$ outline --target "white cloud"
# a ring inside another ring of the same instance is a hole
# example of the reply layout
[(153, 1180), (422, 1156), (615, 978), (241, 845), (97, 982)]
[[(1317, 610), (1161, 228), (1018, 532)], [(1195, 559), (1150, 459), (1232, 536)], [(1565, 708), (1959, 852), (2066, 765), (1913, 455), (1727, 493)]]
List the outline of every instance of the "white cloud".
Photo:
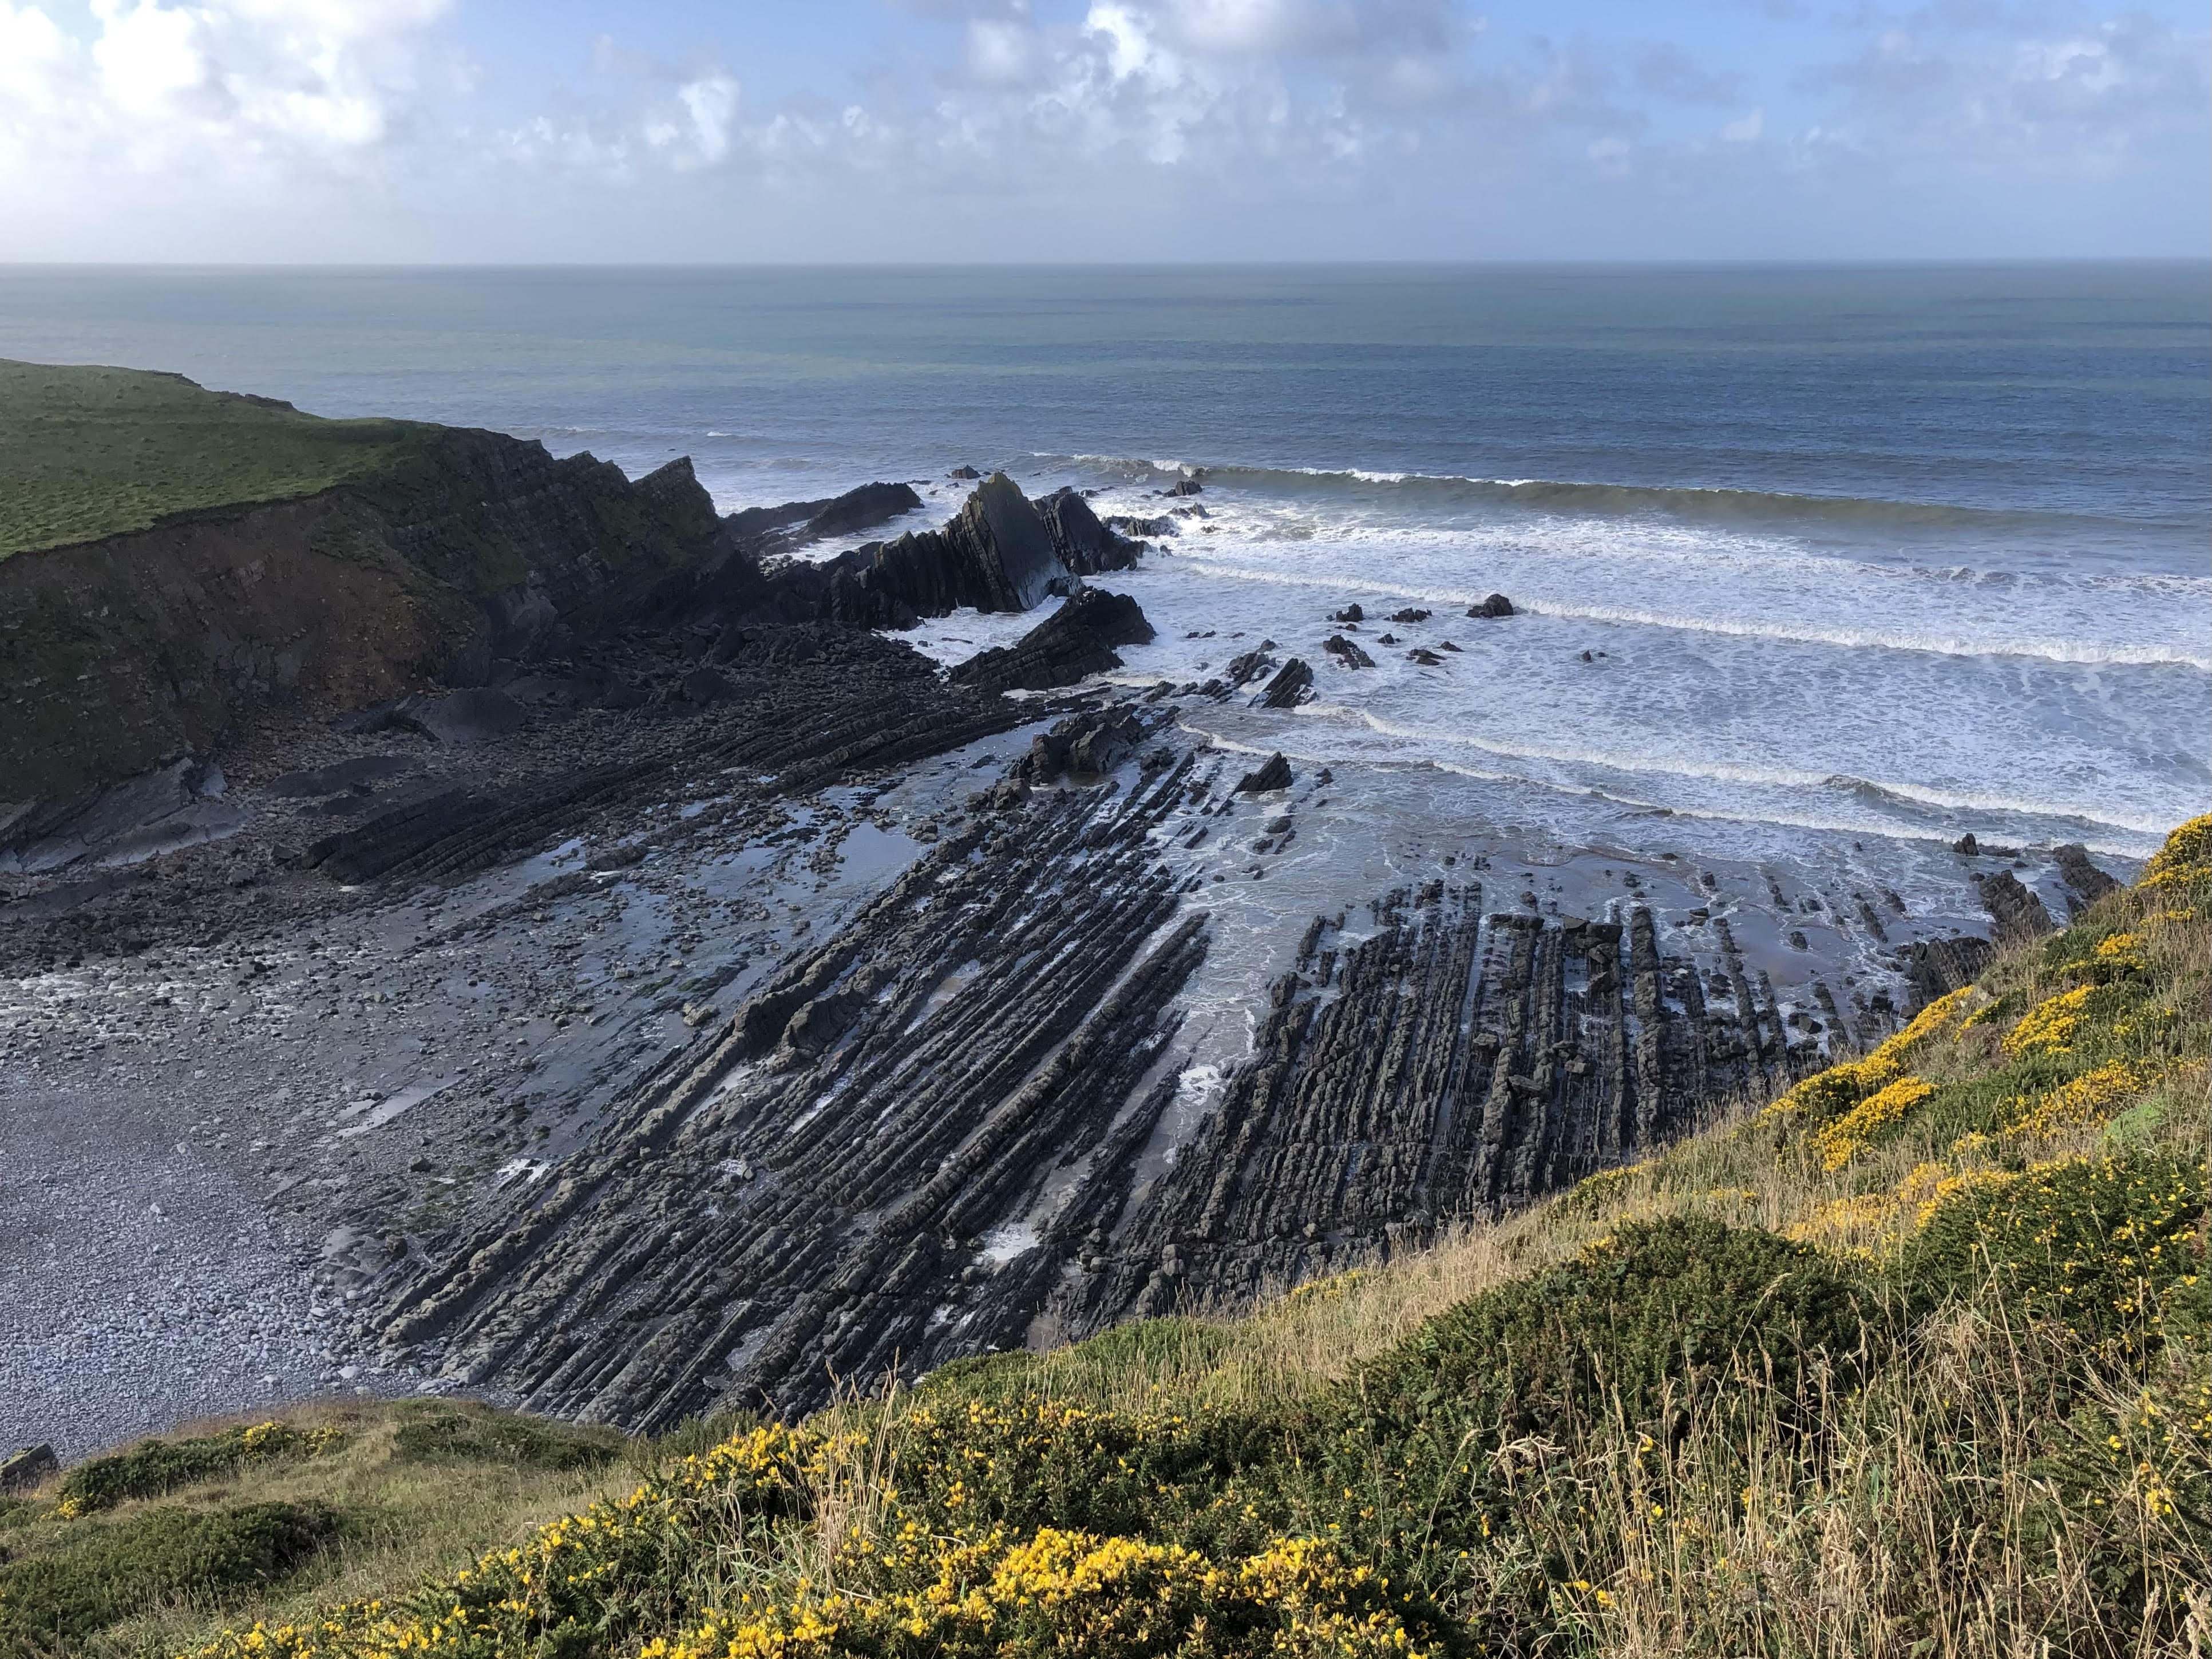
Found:
[(88, 35), (71, 34), (40, 7), (0, 3), (0, 167), (37, 167), (58, 156), (98, 156), (104, 165), (191, 180), (210, 173), (340, 161), (386, 141), (416, 91), (413, 39), (446, 11), (447, 0), (201, 0), (197, 3), (162, 3), (162, 0), (90, 0)]
[(1763, 108), (1754, 108), (1746, 116), (1726, 124), (1720, 129), (1719, 136), (1723, 142), (1740, 144), (1754, 143), (1760, 138), (1764, 131), (1765, 118)]
[(1734, 238), (1764, 234), (1790, 191), (1821, 228), (1852, 224), (1836, 203), (1923, 200), (1943, 180), (1993, 199), (2033, 180), (2165, 178), (2207, 146), (2207, 38), (2147, 16), (2082, 10), (2110, 0), (1939, 0), (1911, 15), (1866, 11), (1803, 27), (1800, 40), (1828, 41), (1832, 62), (1750, 70), (1666, 41), (1578, 35), (1553, 40), (1487, 25), (1469, 0), (1091, 0), (1035, 9), (1025, 0), (897, 0), (899, 52), (823, 64), (810, 86), (765, 96), (707, 41), (675, 65), (608, 38), (584, 47), (569, 81), (479, 92), (442, 27), (467, 0), (0, 0), (0, 255), (40, 257), (23, 226), (97, 227), (103, 253), (164, 257), (137, 224), (212, 219), (216, 206), (252, 226), (261, 257), (306, 257), (368, 214), (435, 231), (439, 257), (480, 257), (470, 237), (495, 219), (561, 258), (605, 251), (609, 226), (634, 209), (659, 242), (617, 245), (642, 257), (708, 257), (749, 250), (730, 227), (776, 223), (779, 252), (972, 256), (1021, 251), (1034, 213), (1089, 232), (1098, 251), (1238, 253), (1240, 226), (1315, 253), (1545, 252), (1525, 225), (1577, 225), (1570, 252), (1604, 252), (1616, 227), (1641, 213), (1671, 250), (1705, 216)]

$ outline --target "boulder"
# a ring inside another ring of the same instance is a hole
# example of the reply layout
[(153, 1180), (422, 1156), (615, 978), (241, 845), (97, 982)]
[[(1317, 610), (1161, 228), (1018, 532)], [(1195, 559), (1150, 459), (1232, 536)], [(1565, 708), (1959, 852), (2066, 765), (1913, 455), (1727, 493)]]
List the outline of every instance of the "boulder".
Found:
[(1269, 653), (1275, 648), (1273, 640), (1263, 640), (1261, 645), (1231, 659), (1224, 671), (1227, 682), (1231, 687), (1240, 687), (1267, 672), (1270, 665)]
[(1202, 486), (1196, 479), (1185, 478), (1179, 481), (1164, 493), (1170, 496), (1182, 497), (1192, 497), (1202, 493)]
[(52, 1445), (42, 1443), (21, 1449), (0, 1460), (0, 1494), (27, 1491), (60, 1471), (60, 1464)]
[(1976, 837), (1970, 830), (1953, 844), (1953, 852), (1962, 856), (1972, 857), (1978, 856), (1980, 849)]
[(1346, 667), (1357, 669), (1375, 667), (1374, 659), (1359, 647), (1340, 634), (1329, 637), (1324, 643), (1324, 649), (1340, 659)]
[(1290, 788), (1295, 779), (1295, 775), (1286, 758), (1280, 751), (1276, 751), (1258, 769), (1243, 775), (1233, 793), (1240, 794), (1257, 794)]
[(973, 481), (980, 479), (982, 475), (974, 467), (963, 465), (954, 468), (948, 476), (954, 479), (964, 481)]
[(1363, 607), (1356, 602), (1335, 612), (1330, 619), (1340, 623), (1356, 624), (1364, 620), (1365, 617)]
[(1085, 588), (1013, 646), (987, 650), (950, 671), (953, 684), (997, 693), (1014, 689), (1042, 690), (1075, 684), (1089, 676), (1122, 665), (1115, 646), (1150, 643), (1155, 633), (1133, 598), (1095, 588)]
[(1069, 572), (1089, 577), (1108, 571), (1132, 568), (1138, 562), (1139, 549), (1100, 521), (1084, 496), (1071, 487), (1064, 487), (1038, 500), (1036, 505), (1058, 558)]
[(394, 777), (410, 770), (412, 763), (401, 756), (362, 756), (316, 769), (279, 775), (266, 787), (268, 793), (285, 798), (313, 799), (343, 793), (356, 786)]
[(1409, 659), (1422, 665), (1431, 666), (1442, 665), (1443, 659), (1438, 655), (1425, 648), (1416, 648), (1408, 653)]
[(1286, 661), (1270, 681), (1258, 700), (1260, 706), (1279, 708), (1293, 708), (1312, 696), (1313, 675), (1310, 665), (1302, 659), (1294, 658)]
[(1471, 618), (1494, 619), (1510, 617), (1516, 614), (1511, 601), (1504, 594), (1493, 592), (1480, 603), (1470, 606), (1466, 614)]
[(683, 676), (677, 684), (676, 691), (684, 702), (697, 706), (705, 706), (732, 700), (738, 695), (732, 683), (714, 668), (702, 666)]
[(1112, 770), (1137, 749), (1148, 735), (1143, 722), (1125, 709), (1109, 709), (1071, 716), (1056, 723), (1048, 732), (1034, 738), (1030, 752), (1010, 769), (1009, 782), (1018, 786), (1047, 783), (1069, 773), (1099, 777)]
[(1405, 608), (1393, 613), (1388, 620), (1398, 623), (1411, 623), (1426, 621), (1432, 613), (1425, 609)]
[(2040, 897), (2008, 871), (1978, 878), (1983, 903), (1996, 924), (1996, 942), (2001, 945), (2033, 940), (2055, 931), (2055, 925)]

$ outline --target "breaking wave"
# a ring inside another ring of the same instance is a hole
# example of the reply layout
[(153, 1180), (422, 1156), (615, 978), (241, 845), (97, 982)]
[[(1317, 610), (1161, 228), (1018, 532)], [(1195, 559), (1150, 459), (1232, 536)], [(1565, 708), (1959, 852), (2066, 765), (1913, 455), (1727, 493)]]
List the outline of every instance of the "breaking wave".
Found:
[[(2132, 646), (2047, 638), (1972, 639), (1905, 629), (1820, 626), (1807, 622), (1764, 620), (1670, 612), (1625, 606), (1591, 605), (1516, 596), (1515, 605), (1525, 612), (1559, 618), (1851, 648), (1919, 652), (1953, 657), (2018, 657), (2084, 665), (2173, 665), (2212, 673), (2212, 654), (2162, 644)], [(1475, 604), (1485, 596), (1474, 589), (1449, 589), (1340, 575), (1262, 569), (1198, 555), (1178, 556), (1182, 566), (1201, 574), (1274, 585), (1338, 591), (1352, 587), (1443, 605)]]

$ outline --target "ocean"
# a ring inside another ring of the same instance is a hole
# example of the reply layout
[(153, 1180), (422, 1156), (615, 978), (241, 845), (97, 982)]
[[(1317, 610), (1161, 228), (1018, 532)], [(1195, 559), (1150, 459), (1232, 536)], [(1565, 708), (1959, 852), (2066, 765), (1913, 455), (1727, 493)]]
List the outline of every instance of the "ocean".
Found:
[[(957, 506), (952, 467), (1005, 468), (1030, 492), (1075, 483), (1103, 514), (1164, 515), (1175, 481), (1198, 479), (1197, 507), (1126, 577), (1161, 637), (1124, 653), (1131, 684), (1200, 680), (1263, 639), (1316, 665), (1319, 698), (1289, 715), (1185, 700), (1185, 723), (1230, 744), (1382, 775), (1449, 774), (1492, 787), (1501, 820), (1622, 842), (1657, 813), (1751, 857), (1781, 856), (1800, 832), (1907, 842), (2083, 843), (2119, 860), (2142, 857), (2175, 823), (2212, 807), (2212, 269), (2200, 263), (1856, 268), (1489, 267), (323, 270), (0, 268), (0, 356), (160, 368), (330, 415), (386, 414), (495, 428), (644, 471), (685, 453), (725, 510), (903, 477), (927, 486), (921, 525)], [(930, 624), (918, 642), (948, 659), (1011, 636), (1035, 619), (963, 617)], [(1431, 612), (1357, 630), (1375, 668), (1341, 669), (1318, 650), (1337, 611)], [(1464, 614), (1492, 591), (1522, 613), (1502, 623)]]

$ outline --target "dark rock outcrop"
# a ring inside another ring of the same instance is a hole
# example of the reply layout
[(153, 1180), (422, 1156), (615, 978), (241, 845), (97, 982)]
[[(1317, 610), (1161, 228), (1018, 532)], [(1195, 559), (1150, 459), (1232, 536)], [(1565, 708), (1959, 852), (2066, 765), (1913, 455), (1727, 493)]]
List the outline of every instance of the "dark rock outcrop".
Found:
[(42, 1443), (18, 1449), (0, 1460), (0, 1495), (27, 1491), (60, 1472), (59, 1460), (52, 1444)]
[(227, 788), (222, 769), (210, 761), (189, 756), (119, 784), (56, 801), (0, 806), (0, 873), (32, 873), (60, 869), (85, 861), (110, 866), (127, 864), (228, 835), (243, 822), (242, 815), (222, 800)]
[(1137, 545), (1120, 536), (1099, 520), (1083, 495), (1071, 487), (1062, 487), (1035, 502), (1056, 555), (1067, 570), (1084, 577), (1136, 566), (1140, 554)]
[(889, 543), (864, 544), (819, 569), (821, 589), (813, 612), (823, 618), (865, 627), (906, 626), (920, 617), (940, 616), (963, 606), (994, 612), (1030, 610), (1052, 592), (1070, 591), (1075, 577), (1059, 558), (1044, 518), (1005, 473), (996, 473), (977, 488), (958, 514), (940, 531), (907, 533)]
[(805, 542), (866, 531), (923, 506), (922, 500), (908, 483), (875, 482), (860, 486), (827, 502), (805, 523), (798, 538)]
[(1510, 600), (1502, 593), (1492, 593), (1482, 601), (1469, 607), (1466, 614), (1471, 618), (1494, 619), (1510, 617), (1516, 614)]
[(1012, 647), (988, 649), (950, 671), (953, 684), (995, 693), (1014, 689), (1042, 690), (1073, 684), (1090, 676), (1122, 665), (1115, 646), (1151, 643), (1155, 633), (1133, 598), (1086, 586)]
[(2085, 844), (2075, 843), (2055, 847), (2052, 855), (2071, 897), (2069, 911), (2075, 915), (2106, 895), (2119, 890), (2122, 884), (2091, 862)]
[[(1173, 1000), (1205, 954), (1202, 918), (1180, 918), (1175, 884), (1152, 856), (1151, 835), (1187, 788), (1188, 762), (1143, 789), (1058, 791), (946, 839), (834, 939), (789, 964), (730, 1019), (669, 1058), (613, 1106), (587, 1146), (428, 1261), (405, 1264), (378, 1317), (387, 1343), (467, 1385), (507, 1389), (537, 1411), (657, 1429), (726, 1403), (795, 1414), (824, 1400), (838, 1378), (915, 1374), (962, 1355), (1017, 1345), (1087, 1232), (1121, 1206), (1136, 1158), (1175, 1092), (1174, 1069), (1153, 1079), (1180, 1026)], [(1005, 1219), (1031, 1212), (1054, 1172), (1082, 1171), (1040, 1233), (993, 1238)]]
[(1333, 614), (1331, 620), (1342, 623), (1356, 624), (1366, 619), (1363, 606), (1354, 602)]
[(1324, 642), (1324, 649), (1347, 667), (1357, 669), (1375, 667), (1374, 659), (1357, 644), (1340, 635), (1334, 635)]
[(1790, 1042), (1771, 987), (1720, 933), (1712, 1000), (1691, 962), (1662, 957), (1650, 912), (1636, 907), (1620, 921), (1481, 913), (1481, 890), (1432, 884), (1391, 894), (1372, 907), (1376, 929), (1347, 937), (1342, 919), (1315, 918), (1291, 970), (1275, 982), (1249, 1062), (1231, 1074), (1214, 1109), (1159, 1178), (1104, 1215), (1077, 1261), (1081, 1272), (1059, 1279), (1047, 1312), (1065, 1335), (1079, 1339), (1126, 1319), (1244, 1304), (1271, 1290), (1423, 1246), (1465, 1218), (1494, 1216), (1695, 1125), (1708, 1110), (1747, 1093), (1765, 1094), (1824, 1062), (1814, 1041)]
[(2030, 941), (2054, 931), (2056, 926), (2041, 898), (2007, 870), (1977, 878), (1983, 903), (1994, 921), (1997, 945), (2002, 945)]
[(1432, 615), (1429, 610), (1408, 607), (1392, 613), (1389, 620), (1395, 623), (1414, 623), (1427, 620)]
[(1911, 999), (1907, 1015), (1978, 979), (1995, 954), (1990, 941), (1968, 934), (1954, 938), (1917, 940), (1911, 945), (1905, 968)]
[(1258, 700), (1261, 706), (1279, 708), (1293, 708), (1308, 700), (1313, 694), (1313, 675), (1310, 666), (1302, 659), (1292, 658), (1286, 661), (1270, 681)]
[(1073, 715), (1056, 723), (1049, 731), (1033, 738), (1030, 750), (1010, 769), (1010, 780), (1018, 785), (1043, 785), (1069, 775), (1095, 778), (1109, 773), (1136, 751), (1150, 733), (1145, 722), (1127, 708), (1120, 707)]
[(423, 427), (421, 440), (385, 471), (301, 499), (206, 510), (102, 541), (17, 554), (0, 562), (1, 788), (8, 798), (67, 796), (141, 773), (182, 751), (210, 753), (220, 738), (247, 735), (276, 710), (330, 714), (440, 685), (480, 685), (500, 659), (521, 659), (617, 629), (647, 615), (713, 560), (724, 532), (706, 493), (682, 459), (635, 481), (586, 454), (556, 460), (539, 445), (489, 432)]
[(1295, 775), (1285, 755), (1277, 750), (1258, 769), (1242, 776), (1233, 792), (1239, 794), (1257, 794), (1290, 788), (1295, 779)]

